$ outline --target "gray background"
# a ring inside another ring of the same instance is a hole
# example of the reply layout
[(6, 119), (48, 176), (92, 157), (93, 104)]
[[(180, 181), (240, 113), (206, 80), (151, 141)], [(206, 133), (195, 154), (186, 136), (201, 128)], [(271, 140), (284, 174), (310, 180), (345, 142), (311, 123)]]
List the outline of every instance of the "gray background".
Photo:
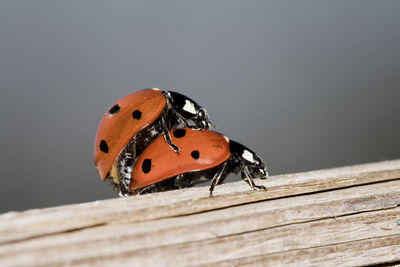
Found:
[(221, 132), (255, 150), (267, 162), (271, 174), (303, 171), (400, 157), (400, 100), (400, 1), (135, 1), (2, 1), (0, 5), (0, 124), (1, 165), (0, 212), (116, 197), (115, 193), (98, 178), (93, 163), (93, 142), (98, 123), (106, 109), (116, 100), (133, 91), (149, 87), (158, 87), (182, 92), (206, 107)]

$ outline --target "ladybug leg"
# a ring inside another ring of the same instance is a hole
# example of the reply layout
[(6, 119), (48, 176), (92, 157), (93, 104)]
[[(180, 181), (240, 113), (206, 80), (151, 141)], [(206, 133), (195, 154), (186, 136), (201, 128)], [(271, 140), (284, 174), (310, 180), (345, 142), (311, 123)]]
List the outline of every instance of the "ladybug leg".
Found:
[[(170, 111), (174, 114), (178, 122), (184, 126), (186, 128), (192, 128), (188, 122), (187, 119), (184, 118), (176, 108), (174, 108), (173, 102), (173, 98), (171, 94), (171, 92), (165, 91), (163, 93), (167, 101), (167, 106)], [(181, 102), (185, 102), (185, 100), (190, 100), (185, 97), (181, 95), (178, 94), (177, 96), (175, 93), (175, 98), (177, 98), (176, 100), (180, 101)]]
[(267, 188), (265, 186), (261, 185), (256, 185), (253, 180), (253, 178), (250, 174), (249, 170), (248, 170), (247, 166), (244, 166), (242, 169), (242, 179), (248, 183), (250, 187), (254, 190), (267, 190)]
[(191, 128), (191, 127), (185, 118), (177, 111), (173, 108), (171, 108), (172, 113), (173, 112), (177, 119), (180, 124), (183, 124), (184, 128)]
[(172, 143), (170, 134), (169, 134), (167, 125), (165, 121), (165, 117), (163, 114), (161, 117), (161, 126), (164, 133), (164, 138), (167, 143), (171, 148), (173, 150), (178, 153), (180, 150), (176, 145)]
[(228, 162), (224, 162), (217, 172), (216, 173), (212, 179), (211, 184), (209, 191), (210, 191), (210, 196), (212, 196), (212, 191), (213, 193), (214, 188), (219, 182), (226, 167), (227, 163)]
[(155, 184), (151, 185), (150, 185), (136, 191), (135, 192), (136, 195), (142, 195), (154, 192), (157, 188)]
[(131, 195), (142, 195), (151, 193), (162, 192), (172, 190), (178, 189), (177, 188), (174, 184), (174, 178), (170, 178), (147, 186), (140, 189), (138, 189), (131, 193)]

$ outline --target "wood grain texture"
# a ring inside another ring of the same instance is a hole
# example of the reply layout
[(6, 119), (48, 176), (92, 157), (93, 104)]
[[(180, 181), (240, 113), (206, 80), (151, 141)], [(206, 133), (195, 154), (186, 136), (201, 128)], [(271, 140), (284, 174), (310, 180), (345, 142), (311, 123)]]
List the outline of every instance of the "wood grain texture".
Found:
[(400, 160), (382, 162), (294, 174), (274, 176), (267, 180), (257, 182), (268, 187), (268, 191), (251, 191), (245, 182), (227, 184), (216, 187), (215, 197), (208, 197), (208, 187), (194, 188), (148, 195), (99, 201), (88, 203), (20, 212), (11, 212), (0, 215), (0, 266), (43, 265), (120, 265), (155, 266), (220, 265), (224, 266), (247, 265), (291, 265), (295, 266), (344, 265), (350, 266), (400, 262)]

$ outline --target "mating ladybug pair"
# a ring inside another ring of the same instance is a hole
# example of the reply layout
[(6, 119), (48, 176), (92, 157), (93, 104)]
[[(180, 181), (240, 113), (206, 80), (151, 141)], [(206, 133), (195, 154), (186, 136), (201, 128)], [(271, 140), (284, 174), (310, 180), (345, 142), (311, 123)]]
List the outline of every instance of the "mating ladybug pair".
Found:
[(229, 173), (241, 173), (242, 178), (254, 189), (266, 189), (254, 183), (253, 178), (268, 178), (264, 162), (252, 151), (246, 147), (216, 132), (209, 130), (213, 125), (209, 119), (206, 110), (189, 98), (176, 92), (168, 91), (162, 91), (152, 88), (135, 92), (122, 98), (112, 105), (103, 117), (98, 128), (95, 140), (94, 151), (95, 165), (102, 180), (106, 180), (122, 195), (156, 192), (188, 187), (211, 179), (210, 196), (216, 184), (221, 184)]

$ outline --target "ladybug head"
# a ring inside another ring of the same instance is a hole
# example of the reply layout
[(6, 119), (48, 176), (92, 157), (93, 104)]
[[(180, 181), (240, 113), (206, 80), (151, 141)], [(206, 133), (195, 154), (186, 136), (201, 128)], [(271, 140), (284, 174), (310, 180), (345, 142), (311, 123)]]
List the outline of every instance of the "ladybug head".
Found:
[(184, 123), (187, 123), (187, 121), (191, 121), (195, 124), (194, 127), (199, 128), (203, 128), (208, 129), (211, 127), (215, 127), (213, 123), (209, 119), (206, 109), (199, 105), (194, 101), (188, 97), (179, 93), (170, 91), (164, 93), (171, 104), (171, 108), (177, 113), (181, 120), (184, 120)]
[(235, 158), (239, 161), (241, 166), (246, 167), (246, 168), (251, 176), (254, 177), (266, 178), (269, 176), (268, 175), (264, 161), (254, 152), (243, 145), (237, 142), (230, 140), (230, 150), (231, 154), (235, 156)]
[(216, 127), (209, 119), (208, 113), (207, 113), (206, 109), (201, 107), (198, 110), (195, 117), (191, 119), (196, 123), (197, 128), (201, 128), (210, 129), (211, 127), (216, 128)]
[(266, 169), (265, 164), (263, 160), (257, 156), (255, 156), (255, 160), (254, 164), (248, 165), (248, 169), (252, 177), (259, 177), (263, 179), (267, 178), (268, 177), (268, 173)]

